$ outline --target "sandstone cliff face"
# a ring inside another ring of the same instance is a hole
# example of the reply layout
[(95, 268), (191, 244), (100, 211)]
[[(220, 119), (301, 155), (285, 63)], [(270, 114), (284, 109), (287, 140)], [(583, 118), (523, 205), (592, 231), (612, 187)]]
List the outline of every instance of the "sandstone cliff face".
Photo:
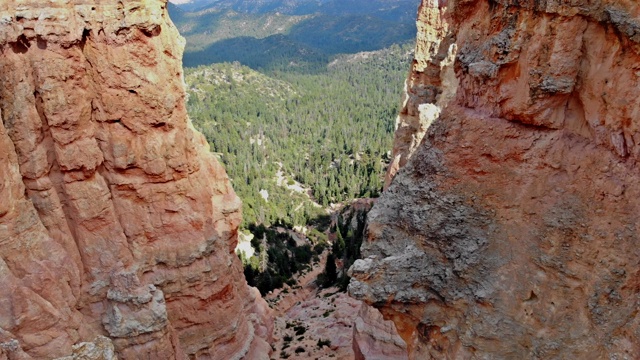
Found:
[(441, 110), (451, 99), (455, 93), (457, 82), (452, 66), (457, 48), (454, 37), (451, 36), (451, 29), (436, 1), (422, 2), (418, 11), (416, 45), (410, 75), (405, 84), (402, 102), (402, 108), (396, 120), (396, 129), (392, 152), (392, 159), (385, 178), (385, 190), (401, 166), (404, 166), (417, 148), (431, 123), (439, 116)]
[(232, 189), (224, 170), (209, 152), (204, 138), (192, 128), (185, 111), (181, 63), (183, 43), (166, 12), (164, 0), (119, 1), (4, 1), (0, 5), (0, 182), (0, 358), (27, 358), (46, 359), (72, 355), (76, 343), (93, 341), (99, 334), (110, 338), (120, 359), (156, 358), (163, 359), (202, 358), (224, 359), (268, 357), (269, 347), (263, 339), (270, 337), (269, 311), (263, 300), (246, 285), (238, 258), (233, 254), (240, 220), (240, 202)]
[[(633, 359), (640, 353), (640, 319), (637, 315), (640, 297), (639, 197), (640, 121), (640, 5), (630, 0), (521, 1), (505, 0), (422, 0), (419, 39), (437, 32), (433, 39), (418, 44), (413, 70), (409, 80), (407, 114), (419, 118), (420, 108), (434, 107), (439, 112), (416, 151), (396, 151), (408, 160), (369, 214), (363, 259), (352, 266), (351, 294), (379, 308), (385, 317), (393, 320), (407, 343), (412, 359), (536, 358)], [(454, 61), (441, 67), (448, 53), (455, 52)], [(455, 81), (446, 76), (449, 70), (455, 74)], [(395, 142), (411, 139), (398, 135)]]
[(376, 309), (363, 303), (353, 324), (353, 337), (352, 344), (355, 360), (372, 360), (376, 359), (393, 360), (407, 360), (407, 347), (405, 342), (397, 333), (394, 323), (388, 320), (384, 320), (382, 314)]

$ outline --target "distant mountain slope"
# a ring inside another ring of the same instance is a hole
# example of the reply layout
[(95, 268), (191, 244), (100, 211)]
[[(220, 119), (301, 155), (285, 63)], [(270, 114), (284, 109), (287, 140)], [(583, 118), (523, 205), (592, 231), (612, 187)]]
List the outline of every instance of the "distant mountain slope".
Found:
[(184, 11), (172, 4), (169, 11), (174, 22), (183, 36), (188, 39), (187, 52), (201, 51), (212, 44), (225, 39), (240, 37), (250, 37), (258, 39), (278, 34), (285, 34), (296, 24), (311, 17), (310, 15), (292, 16), (278, 13), (260, 14), (251, 14), (243, 13), (232, 10), (208, 10), (195, 13)]
[[(231, 9), (242, 13), (260, 14), (276, 12), (291, 15), (300, 15), (316, 13), (339, 15), (351, 15), (355, 14), (368, 15), (375, 13), (386, 13), (398, 20), (415, 19), (415, 14), (419, 1), (407, 0), (194, 0), (188, 3), (178, 5), (183, 11), (194, 12), (205, 10), (226, 10)], [(389, 16), (388, 20), (393, 19)]]
[(177, 5), (170, 2), (167, 4), (167, 8), (171, 19), (176, 25), (183, 22), (184, 21), (184, 17), (185, 11)]
[(274, 35), (263, 39), (258, 39), (251, 37), (240, 37), (222, 40), (214, 43), (203, 50), (192, 52), (186, 52), (183, 59), (184, 66), (189, 67), (217, 63), (237, 61), (254, 69), (271, 70), (296, 69), (303, 72), (312, 71), (319, 68), (323, 68), (329, 58), (326, 54), (293, 40), (285, 35)]
[(396, 43), (406, 42), (415, 36), (415, 25), (411, 22), (401, 23), (385, 20), (368, 15), (355, 15), (335, 16), (322, 14), (299, 23), (292, 27), (289, 33), (289, 37), (298, 42), (321, 51), (327, 54), (352, 53), (382, 49)]
[(298, 70), (307, 70), (325, 66), (330, 57), (336, 54), (378, 50), (397, 43), (404, 43), (412, 40), (416, 33), (414, 14), (419, 0), (253, 0), (197, 0), (178, 6), (169, 3), (170, 16), (187, 41), (184, 59), (185, 66), (194, 66), (229, 61), (238, 61), (255, 69), (273, 70), (291, 66)]

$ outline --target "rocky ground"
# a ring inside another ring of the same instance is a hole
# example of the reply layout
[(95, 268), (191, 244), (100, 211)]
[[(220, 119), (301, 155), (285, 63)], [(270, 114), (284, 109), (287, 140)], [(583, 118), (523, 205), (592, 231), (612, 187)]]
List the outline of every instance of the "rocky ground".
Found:
[(354, 359), (354, 353), (352, 347), (353, 327), (362, 303), (335, 288), (319, 289), (315, 283), (318, 274), (322, 272), (326, 258), (326, 252), (321, 258), (320, 262), (315, 264), (312, 270), (302, 275), (297, 280), (299, 284), (293, 287), (286, 286), (266, 296), (267, 301), (276, 313), (272, 359)]
[(353, 328), (355, 320), (362, 303), (350, 297), (344, 292), (339, 292), (337, 288), (329, 288), (314, 293), (312, 297), (298, 303), (288, 311), (276, 319), (274, 330), (275, 350), (272, 358), (305, 359), (354, 359), (354, 354), (352, 348)]

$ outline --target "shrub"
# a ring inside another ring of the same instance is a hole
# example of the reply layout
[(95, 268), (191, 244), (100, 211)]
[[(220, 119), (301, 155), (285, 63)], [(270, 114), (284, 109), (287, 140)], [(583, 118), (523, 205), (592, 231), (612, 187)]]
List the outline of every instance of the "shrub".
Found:
[(295, 326), (294, 329), (296, 335), (302, 335), (306, 332), (306, 328), (303, 326)]
[(324, 272), (322, 273), (323, 277), (322, 286), (325, 287), (329, 287), (335, 284), (337, 279), (337, 268), (335, 262), (335, 257), (331, 252), (327, 257)]
[(322, 348), (324, 346), (330, 347), (331, 345), (331, 341), (329, 340), (320, 339), (317, 343), (318, 348)]

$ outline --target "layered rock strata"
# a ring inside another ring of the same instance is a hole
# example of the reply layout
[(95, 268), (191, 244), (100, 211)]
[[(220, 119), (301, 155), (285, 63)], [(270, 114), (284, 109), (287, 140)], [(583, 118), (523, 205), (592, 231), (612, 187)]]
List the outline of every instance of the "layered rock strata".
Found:
[(437, 1), (422, 2), (418, 11), (416, 45), (411, 70), (405, 84), (402, 100), (402, 108), (396, 120), (396, 127), (392, 152), (392, 158), (385, 177), (385, 190), (401, 166), (404, 166), (417, 148), (431, 123), (439, 116), (441, 110), (453, 97), (458, 82), (452, 66), (457, 49), (456, 41), (451, 35), (450, 25), (440, 8)]
[[(634, 359), (640, 352), (640, 280), (639, 213), (640, 103), (640, 6), (633, 0), (524, 1), (502, 0), (422, 0), (419, 40), (435, 30), (439, 40), (426, 47), (418, 46), (409, 89), (423, 88), (428, 96), (419, 97), (409, 109), (437, 107), (439, 114), (429, 126), (423, 140), (397, 174), (369, 214), (363, 258), (351, 268), (350, 294), (378, 307), (386, 318), (393, 320), (408, 346), (411, 359), (544, 359), (559, 358), (594, 359)], [(456, 50), (449, 70), (441, 68), (443, 55)], [(448, 71), (455, 73), (455, 81), (441, 81)], [(397, 135), (396, 142), (411, 139)]]
[(407, 346), (405, 342), (397, 333), (394, 323), (388, 320), (384, 320), (382, 314), (376, 309), (363, 303), (354, 322), (353, 329), (353, 340), (352, 344), (355, 357), (356, 360), (372, 360), (376, 359), (395, 360), (407, 360)]
[(270, 313), (263, 299), (246, 285), (240, 263), (234, 253), (241, 205), (218, 161), (210, 154), (204, 137), (195, 131), (187, 118), (181, 63), (184, 42), (167, 16), (165, 0), (113, 1), (5, 1), (0, 2), (0, 180), (0, 358), (50, 359), (74, 354), (73, 344), (93, 341), (98, 335), (110, 338), (120, 359), (174, 359), (195, 358), (228, 359), (269, 357)]

